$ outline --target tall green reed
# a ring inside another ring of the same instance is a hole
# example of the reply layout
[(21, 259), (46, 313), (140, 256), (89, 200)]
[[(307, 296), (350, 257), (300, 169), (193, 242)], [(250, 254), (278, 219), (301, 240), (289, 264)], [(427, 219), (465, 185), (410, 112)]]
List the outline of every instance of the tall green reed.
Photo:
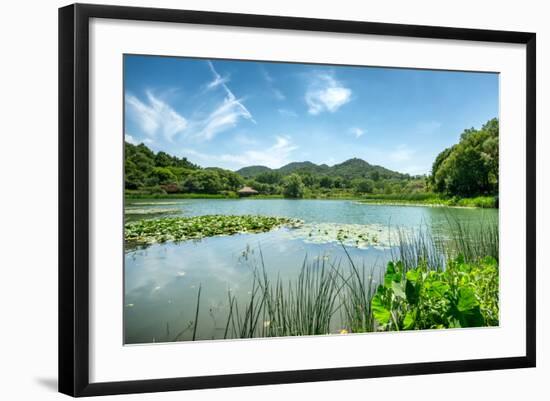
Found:
[[(343, 331), (348, 332), (370, 332), (376, 330), (371, 304), (378, 287), (383, 281), (385, 270), (374, 265), (357, 264), (342, 243), (345, 259), (333, 262), (322, 256), (309, 261), (306, 254), (296, 279), (284, 281), (279, 275), (270, 277), (260, 248), (260, 260), (253, 263), (251, 290), (247, 299), (239, 299), (229, 291), (228, 296), (229, 309), (224, 332), (224, 338), (246, 338), (312, 335)], [(447, 217), (449, 228), (444, 233), (431, 230), (425, 225), (414, 232), (398, 228), (397, 244), (392, 244), (390, 260), (402, 263), (404, 273), (419, 266), (439, 272), (445, 268), (446, 261), (461, 254), (467, 262), (476, 262), (487, 256), (493, 256), (498, 262), (498, 221), (489, 219), (471, 224)], [(200, 287), (193, 330), (193, 340), (196, 336), (200, 297)]]

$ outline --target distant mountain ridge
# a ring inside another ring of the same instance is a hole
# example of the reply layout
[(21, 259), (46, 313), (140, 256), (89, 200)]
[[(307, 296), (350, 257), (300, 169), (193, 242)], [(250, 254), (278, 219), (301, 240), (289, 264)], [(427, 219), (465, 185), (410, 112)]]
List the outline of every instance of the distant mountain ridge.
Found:
[(246, 178), (254, 178), (263, 173), (272, 172), (278, 173), (284, 176), (294, 173), (318, 175), (324, 175), (339, 176), (346, 179), (363, 178), (371, 178), (377, 175), (381, 178), (397, 178), (402, 179), (410, 177), (410, 175), (394, 171), (381, 166), (371, 164), (359, 158), (352, 158), (341, 163), (330, 166), (323, 164), (319, 165), (309, 161), (299, 162), (292, 162), (277, 169), (272, 169), (268, 167), (259, 165), (243, 167), (235, 172)]

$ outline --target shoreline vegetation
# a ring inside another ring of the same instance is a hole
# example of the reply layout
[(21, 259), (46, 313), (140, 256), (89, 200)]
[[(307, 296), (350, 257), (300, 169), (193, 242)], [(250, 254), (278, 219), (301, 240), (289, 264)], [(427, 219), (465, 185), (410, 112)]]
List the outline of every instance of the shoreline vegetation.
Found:
[[(397, 194), (385, 194), (359, 195), (351, 193), (338, 193), (321, 196), (305, 196), (300, 199), (333, 200), (345, 200), (356, 201), (361, 203), (402, 206), (422, 206), (445, 207), (482, 208), (498, 208), (498, 196), (479, 196), (471, 198), (445, 197), (433, 193), (411, 194), (395, 195)], [(125, 200), (149, 200), (200, 199), (247, 199), (238, 196), (237, 192), (231, 192), (223, 194), (210, 194), (190, 193), (168, 194), (153, 194), (136, 191), (127, 190), (125, 193)], [(249, 198), (252, 199), (285, 199), (284, 195), (266, 195), (258, 194)]]
[(125, 194), (127, 199), (156, 198), (205, 199), (231, 199), (248, 196), (258, 199), (285, 198), (294, 199), (346, 199), (364, 202), (403, 205), (415, 204), (420, 205), (498, 208), (498, 183), (499, 167), (498, 163), (499, 133), (498, 119), (494, 118), (477, 130), (473, 128), (464, 130), (458, 143), (440, 152), (433, 162), (430, 174), (414, 175), (397, 172), (355, 157), (335, 165), (318, 164), (308, 161), (292, 162), (278, 168), (257, 165), (244, 167), (234, 171), (217, 167), (202, 167), (192, 163), (187, 158), (170, 155), (162, 151), (154, 152), (144, 144), (134, 145), (125, 141)]

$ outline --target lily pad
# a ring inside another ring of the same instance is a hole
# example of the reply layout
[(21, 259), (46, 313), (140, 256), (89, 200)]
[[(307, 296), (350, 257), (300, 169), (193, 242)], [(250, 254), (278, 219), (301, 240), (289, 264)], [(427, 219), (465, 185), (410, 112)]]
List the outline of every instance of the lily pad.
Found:
[(377, 249), (386, 249), (392, 245), (398, 243), (398, 233), (387, 226), (376, 224), (365, 224), (367, 225), (355, 224), (325, 223), (309, 223), (291, 231), (290, 234), (293, 238), (303, 239), (306, 243), (315, 243), (319, 244), (328, 243), (342, 243), (347, 246), (363, 249), (370, 247), (374, 247)]
[(125, 210), (125, 214), (128, 215), (145, 215), (164, 214), (177, 213), (181, 212), (181, 210), (176, 208), (126, 208)]
[(281, 217), (242, 215), (205, 215), (201, 216), (151, 219), (125, 223), (125, 239), (127, 243), (138, 244), (150, 244), (159, 242), (192, 240), (221, 235), (231, 235), (241, 233), (256, 233), (269, 231), (282, 226), (291, 227), (298, 227), (302, 225), (302, 220)]

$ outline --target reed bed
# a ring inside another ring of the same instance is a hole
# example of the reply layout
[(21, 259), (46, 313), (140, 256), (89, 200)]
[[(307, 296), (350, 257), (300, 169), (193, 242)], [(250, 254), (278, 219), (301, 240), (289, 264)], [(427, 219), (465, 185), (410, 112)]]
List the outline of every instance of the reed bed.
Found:
[[(341, 244), (345, 256), (342, 260), (332, 261), (324, 257), (308, 260), (307, 254), (303, 261), (297, 278), (285, 281), (279, 276), (270, 277), (260, 248), (260, 259), (252, 266), (253, 276), (248, 299), (239, 299), (228, 291), (228, 316), (225, 324), (224, 339), (317, 335), (322, 334), (370, 332), (381, 329), (373, 313), (373, 299), (380, 288), (384, 286), (385, 269), (375, 266), (358, 265), (349, 254), (345, 245)], [(414, 269), (425, 272), (444, 272), (447, 263), (454, 263), (455, 257), (469, 264), (487, 264), (487, 257), (494, 258), (498, 270), (498, 221), (477, 222), (476, 226), (449, 219), (450, 235), (444, 236), (431, 232), (425, 227), (413, 232), (399, 229), (398, 242), (392, 247), (390, 264), (397, 263), (402, 267), (399, 271), (405, 281), (408, 272)], [(200, 299), (199, 287), (193, 333), (193, 340), (195, 340)], [(492, 309), (498, 311), (498, 285), (487, 284), (497, 289), (496, 304)], [(493, 274), (489, 280), (495, 280)]]

